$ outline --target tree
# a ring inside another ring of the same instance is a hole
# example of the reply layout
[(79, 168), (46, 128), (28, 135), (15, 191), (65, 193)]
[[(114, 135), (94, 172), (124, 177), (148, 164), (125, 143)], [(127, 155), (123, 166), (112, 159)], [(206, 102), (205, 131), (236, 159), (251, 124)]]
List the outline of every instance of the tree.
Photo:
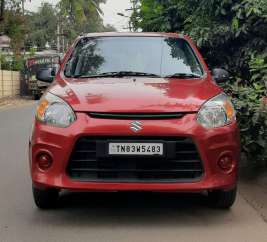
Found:
[(78, 35), (82, 33), (89, 32), (100, 32), (105, 30), (102, 19), (102, 12), (100, 8), (100, 3), (105, 3), (106, 0), (60, 0), (59, 5), (60, 16), (62, 16), (61, 22), (67, 39), (72, 40)]
[(234, 1), (230, 0), (153, 0), (139, 0), (140, 9), (133, 17), (133, 23), (136, 29), (140, 28), (145, 31), (183, 32), (190, 35), (195, 40), (211, 67), (218, 66), (224, 67), (231, 71), (233, 74), (238, 75), (245, 80), (249, 79), (249, 62), (251, 54), (255, 52), (262, 53), (267, 46), (267, 31), (261, 31), (267, 28), (267, 0), (238, 0)]
[(99, 4), (105, 2), (105, 0), (61, 0), (59, 4), (62, 13), (67, 17), (74, 23), (78, 23), (79, 24), (89, 20), (90, 15), (88, 14), (92, 14), (95, 15), (99, 17), (102, 12), (99, 6)]
[(80, 33), (87, 32), (91, 32), (110, 31), (115, 29), (111, 26), (103, 26), (102, 13), (99, 4), (105, 2), (105, 0), (74, 0), (61, 0), (55, 7), (48, 3), (43, 3), (37, 12), (27, 13), (28, 31), (26, 45), (27, 49), (36, 45), (40, 49), (44, 49), (47, 44), (56, 50), (58, 34), (60, 35), (60, 45), (62, 46), (64, 40), (65, 47), (73, 41)]
[(217, 67), (222, 67), (230, 71), (232, 77), (230, 84), (224, 88), (232, 96), (238, 112), (238, 119), (241, 130), (242, 144), (243, 151), (251, 161), (263, 160), (267, 160), (267, 111), (262, 102), (262, 98), (267, 96), (267, 0), (157, 0), (139, 0), (138, 10), (133, 13), (131, 20), (135, 28), (145, 31), (151, 31), (180, 32), (190, 35), (195, 41), (199, 47), (210, 68)]
[(107, 0), (60, 0), (56, 7), (48, 3), (43, 3), (37, 12), (26, 12), (25, 15), (22, 9), (22, 1), (18, 0), (6, 0), (6, 18), (4, 22), (0, 27), (1, 32), (8, 35), (12, 40), (12, 48), (18, 56), (24, 47), (28, 52), (33, 46), (37, 46), (40, 49), (44, 49), (47, 44), (55, 49), (58, 35), (57, 31), (59, 26), (61, 39), (63, 39), (62, 35), (64, 35), (64, 41), (67, 43), (71, 43), (80, 33), (87, 32), (113, 31), (115, 30), (111, 25), (105, 26), (103, 25), (102, 14), (100, 7), (100, 3), (103, 3)]
[(56, 33), (58, 20), (57, 14), (57, 10), (51, 4), (47, 3), (42, 3), (41, 7), (39, 8), (37, 13), (29, 13), (27, 16), (28, 30), (29, 28), (26, 44), (27, 49), (29, 49), (34, 46), (37, 46), (38, 49), (45, 49), (47, 42), (51, 47), (56, 48), (57, 32)]
[(20, 3), (14, 0), (10, 0), (5, 2), (5, 17), (3, 23), (1, 23), (0, 28), (0, 32), (7, 35), (11, 38), (11, 47), (16, 57), (20, 56), (21, 52), (21, 48), (22, 49), (24, 45), (24, 41), (26, 32), (26, 28), (25, 19), (22, 13), (21, 7)]
[[(113, 26), (104, 26), (103, 23), (101, 14), (100, 3), (104, 3), (106, 0), (61, 0), (55, 8), (51, 4), (43, 3), (36, 13), (24, 11), (23, 4), (25, 0), (5, 0), (5, 18), (0, 27), (0, 33), (8, 35), (11, 39), (11, 48), (15, 55), (16, 64), (16, 69), (20, 69), (23, 65), (23, 50), (29, 51), (31, 52), (36, 45), (38, 49), (43, 49), (49, 46), (55, 49), (59, 31), (61, 42), (64, 42), (65, 47), (70, 43), (82, 32), (96, 32), (114, 30)], [(63, 52), (66, 48), (63, 48)]]

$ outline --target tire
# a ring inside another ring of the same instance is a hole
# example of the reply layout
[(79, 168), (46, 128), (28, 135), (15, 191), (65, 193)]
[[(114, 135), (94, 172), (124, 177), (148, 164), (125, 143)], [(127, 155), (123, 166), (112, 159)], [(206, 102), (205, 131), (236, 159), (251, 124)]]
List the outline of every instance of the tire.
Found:
[(42, 190), (34, 187), (32, 189), (33, 191), (33, 195), (34, 201), (37, 207), (41, 209), (49, 209), (54, 208), (56, 207), (59, 196), (59, 190), (57, 189), (50, 189)]
[(236, 200), (237, 188), (235, 188), (233, 189), (228, 191), (218, 190), (212, 191), (208, 193), (208, 198), (211, 206), (216, 208), (223, 209), (227, 209), (231, 208), (235, 201)]

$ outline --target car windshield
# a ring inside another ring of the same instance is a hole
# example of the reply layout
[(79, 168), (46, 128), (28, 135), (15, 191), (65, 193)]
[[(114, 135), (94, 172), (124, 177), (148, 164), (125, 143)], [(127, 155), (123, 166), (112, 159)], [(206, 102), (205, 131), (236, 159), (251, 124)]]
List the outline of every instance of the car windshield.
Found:
[(65, 67), (65, 76), (70, 77), (120, 76), (139, 76), (162, 77), (168, 77), (195, 78), (203, 76), (203, 70), (201, 65), (192, 49), (186, 40), (177, 38), (155, 37), (104, 37), (92, 38), (86, 37), (79, 41)]

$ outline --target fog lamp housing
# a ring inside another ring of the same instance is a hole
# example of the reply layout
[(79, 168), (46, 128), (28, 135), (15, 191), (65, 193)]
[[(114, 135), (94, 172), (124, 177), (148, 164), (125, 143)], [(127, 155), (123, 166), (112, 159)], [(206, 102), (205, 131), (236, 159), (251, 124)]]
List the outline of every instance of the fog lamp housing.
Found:
[(233, 159), (231, 155), (229, 154), (225, 154), (221, 156), (218, 161), (218, 165), (221, 170), (226, 173), (230, 173), (234, 170), (235, 166), (234, 160)]
[(53, 164), (53, 160), (51, 156), (47, 153), (42, 153), (37, 156), (37, 164), (39, 168), (40, 169), (44, 171), (49, 170), (47, 169), (51, 168), (52, 164)]

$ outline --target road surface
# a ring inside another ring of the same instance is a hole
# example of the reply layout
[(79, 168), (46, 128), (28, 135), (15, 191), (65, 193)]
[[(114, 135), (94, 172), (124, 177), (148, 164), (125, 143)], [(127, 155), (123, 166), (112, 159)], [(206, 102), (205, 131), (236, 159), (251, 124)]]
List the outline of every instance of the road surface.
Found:
[(64, 193), (60, 200), (60, 208), (48, 211), (41, 211), (36, 208), (33, 202), (31, 192), (31, 182), (29, 174), (27, 155), (27, 146), (34, 109), (33, 105), (0, 111), (0, 242), (114, 242), (166, 242), (170, 241), (193, 242), (267, 242), (267, 225), (255, 209), (248, 204), (239, 194), (236, 205), (229, 211), (222, 211), (208, 208), (204, 197), (199, 195), (185, 195), (130, 193), (112, 193), (106, 194), (96, 193), (92, 194), (84, 193)]

